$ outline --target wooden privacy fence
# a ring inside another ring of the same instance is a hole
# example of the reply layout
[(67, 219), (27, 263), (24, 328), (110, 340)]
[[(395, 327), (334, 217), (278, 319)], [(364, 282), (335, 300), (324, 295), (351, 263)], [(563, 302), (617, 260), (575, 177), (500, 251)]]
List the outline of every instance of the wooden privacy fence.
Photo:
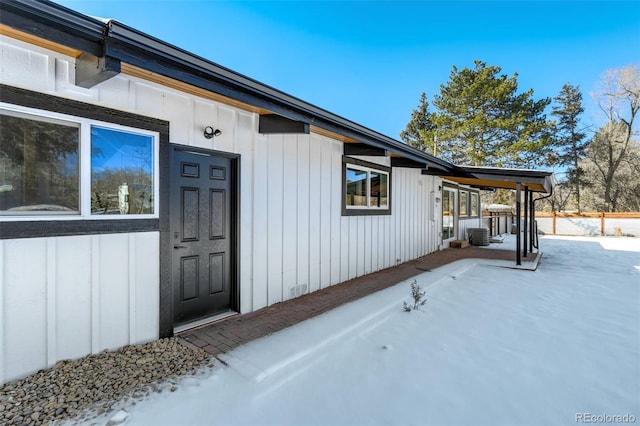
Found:
[(587, 213), (554, 213), (536, 212), (535, 217), (538, 222), (538, 229), (544, 233), (556, 235), (592, 235), (633, 236), (640, 237), (640, 212), (609, 212)]
[(514, 213), (510, 211), (491, 211), (493, 212), (483, 211), (483, 226), (489, 229), (491, 236), (498, 235), (504, 233), (510, 233), (512, 225), (514, 222)]

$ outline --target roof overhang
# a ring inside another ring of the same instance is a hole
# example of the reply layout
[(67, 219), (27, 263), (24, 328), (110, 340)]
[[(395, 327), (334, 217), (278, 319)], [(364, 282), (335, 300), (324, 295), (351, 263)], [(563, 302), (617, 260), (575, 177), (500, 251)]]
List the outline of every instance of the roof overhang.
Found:
[(395, 153), (404, 158), (447, 170), (453, 166), (449, 163), (425, 153), (401, 142), (283, 92), (162, 41), (145, 34), (116, 21), (110, 21), (105, 43), (105, 54), (132, 65), (203, 88), (241, 102), (246, 103), (294, 121), (341, 135), (372, 147)]
[(40, 0), (1, 0), (0, 5), (0, 32), (45, 47), (60, 51), (73, 57), (86, 60), (86, 66), (80, 67), (85, 87), (97, 84), (120, 72), (135, 72), (140, 78), (161, 78), (165, 81), (179, 82), (181, 88), (200, 93), (210, 93), (236, 106), (243, 105), (260, 113), (264, 132), (312, 132), (336, 137), (343, 142), (357, 144), (352, 147), (345, 148), (345, 152), (359, 152), (377, 155), (389, 155), (393, 167), (422, 168), (424, 174), (436, 175), (463, 184), (478, 187), (514, 189), (518, 182), (536, 192), (550, 192), (555, 181), (551, 173), (528, 170), (460, 167), (292, 96), (113, 20), (103, 20), (87, 16), (52, 2)]
[(517, 184), (520, 184), (522, 189), (527, 188), (529, 191), (541, 193), (552, 193), (556, 180), (553, 172), (535, 170), (480, 167), (464, 166), (457, 166), (452, 174), (443, 176), (446, 179), (462, 184), (480, 188), (493, 188), (516, 189)]
[(427, 167), (447, 172), (454, 166), (444, 160), (432, 156), (410, 146), (238, 73), (113, 20), (102, 20), (84, 15), (54, 3), (40, 0), (3, 0), (0, 4), (0, 25), (28, 34), (33, 39), (38, 38), (47, 43), (74, 49), (74, 58), (86, 54), (98, 67), (84, 80), (89, 84), (98, 83), (120, 69), (103, 65), (121, 63), (123, 71), (127, 69), (139, 69), (202, 89), (239, 103), (248, 105), (264, 114), (275, 114), (291, 121), (299, 123), (304, 128), (342, 136), (346, 139), (385, 151), (407, 160), (412, 164), (423, 164)]

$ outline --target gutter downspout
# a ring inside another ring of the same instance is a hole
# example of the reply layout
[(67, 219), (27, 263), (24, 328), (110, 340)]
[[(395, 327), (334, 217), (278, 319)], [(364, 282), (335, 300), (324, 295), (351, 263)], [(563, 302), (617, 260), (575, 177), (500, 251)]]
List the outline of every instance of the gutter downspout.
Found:
[(517, 181), (516, 186), (516, 265), (521, 265), (521, 237), (520, 233), (521, 231), (520, 227), (521, 205), (521, 183)]
[[(553, 194), (553, 186), (551, 186), (551, 189), (548, 195), (543, 197), (538, 198), (533, 200), (533, 208), (535, 212), (535, 202), (538, 201), (550, 198)], [(535, 236), (536, 241), (536, 245), (535, 243), (534, 246), (536, 249), (539, 249), (538, 239), (537, 236), (537, 231)], [(537, 230), (537, 226), (536, 229)]]
[(523, 244), (523, 257), (528, 257), (528, 244), (527, 240), (529, 236), (528, 235), (528, 230), (529, 218), (528, 214), (529, 206), (529, 200), (530, 194), (528, 186), (525, 185), (524, 190), (524, 213)]

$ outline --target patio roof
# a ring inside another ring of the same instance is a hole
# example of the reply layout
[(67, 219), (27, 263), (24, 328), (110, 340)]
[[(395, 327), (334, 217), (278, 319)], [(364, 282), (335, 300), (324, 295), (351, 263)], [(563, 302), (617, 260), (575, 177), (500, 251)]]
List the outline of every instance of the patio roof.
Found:
[[(553, 172), (536, 170), (465, 166), (455, 166), (450, 173), (443, 174), (437, 170), (423, 170), (423, 174), (436, 175), (454, 182), (482, 189), (492, 189), (499, 188), (515, 190), (516, 194), (516, 238), (517, 242), (516, 249), (516, 264), (521, 265), (522, 257), (534, 252), (534, 247), (538, 249), (537, 238), (537, 231), (535, 219), (535, 200), (533, 196), (533, 192), (551, 194), (557, 181)], [(520, 220), (523, 206), (524, 206), (524, 227)], [(524, 191), (524, 203), (521, 195)]]
[(528, 191), (542, 193), (551, 193), (556, 183), (554, 172), (535, 170), (485, 167), (467, 166), (458, 166), (449, 174), (442, 174), (436, 170), (432, 171), (428, 170), (424, 174), (435, 174), (454, 182), (478, 188), (487, 189), (499, 188), (516, 190), (518, 182), (522, 188), (528, 187)]

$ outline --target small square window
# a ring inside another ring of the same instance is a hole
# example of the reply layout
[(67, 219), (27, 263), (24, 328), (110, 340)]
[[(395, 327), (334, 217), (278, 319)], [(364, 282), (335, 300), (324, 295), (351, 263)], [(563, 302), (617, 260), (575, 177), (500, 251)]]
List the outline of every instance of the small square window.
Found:
[(3, 111), (0, 115), (0, 215), (78, 214), (80, 210), (79, 189), (79, 125), (58, 120), (37, 118), (24, 114)]
[(386, 167), (351, 158), (345, 157), (343, 159), (343, 188), (344, 192), (343, 197), (343, 215), (389, 214), (390, 214), (390, 175), (391, 169)]
[(154, 192), (154, 172), (153, 167), (154, 137), (147, 135), (101, 127), (91, 126), (91, 211), (92, 215), (111, 214), (131, 215), (136, 214), (154, 214), (153, 196)]

